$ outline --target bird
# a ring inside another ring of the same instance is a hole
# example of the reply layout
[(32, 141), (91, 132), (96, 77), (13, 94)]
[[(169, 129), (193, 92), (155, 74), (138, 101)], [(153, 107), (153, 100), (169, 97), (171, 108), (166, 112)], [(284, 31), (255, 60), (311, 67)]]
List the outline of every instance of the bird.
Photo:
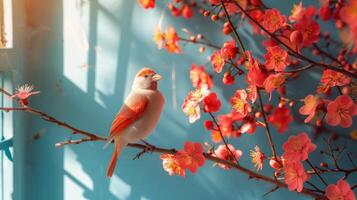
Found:
[(163, 109), (165, 102), (165, 98), (158, 88), (158, 81), (162, 79), (162, 76), (158, 74), (153, 70), (149, 68), (143, 68), (136, 73), (133, 83), (131, 91), (124, 102), (124, 103), (115, 117), (110, 128), (107, 144), (114, 142), (114, 151), (108, 167), (106, 175), (110, 178), (113, 174), (116, 166), (118, 157), (122, 151), (128, 144), (137, 142), (149, 136), (156, 127)]

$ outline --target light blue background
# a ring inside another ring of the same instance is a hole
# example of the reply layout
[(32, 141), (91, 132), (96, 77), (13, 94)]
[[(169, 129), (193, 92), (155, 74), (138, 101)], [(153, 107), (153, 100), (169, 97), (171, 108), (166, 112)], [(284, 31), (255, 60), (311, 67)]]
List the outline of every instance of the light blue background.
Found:
[[(24, 80), (18, 74), (16, 85), (25, 82), (34, 84), (41, 94), (31, 98), (31, 105), (79, 128), (106, 136), (112, 119), (128, 93), (135, 73), (142, 67), (151, 67), (165, 77), (159, 86), (168, 100), (157, 128), (147, 141), (158, 146), (180, 148), (186, 140), (203, 142), (210, 141), (210, 133), (203, 128), (202, 121), (209, 117), (204, 115), (196, 124), (190, 124), (180, 108), (186, 95), (192, 88), (189, 78), (189, 70), (192, 63), (205, 64), (212, 51), (202, 55), (198, 53), (198, 46), (186, 45), (182, 55), (169, 54), (164, 50), (159, 51), (152, 39), (154, 29), (158, 23), (161, 15), (164, 15), (163, 26), (174, 25), (182, 36), (181, 28), (187, 28), (195, 33), (201, 32), (218, 46), (230, 38), (223, 38), (220, 33), (221, 25), (208, 23), (209, 19), (200, 16), (188, 21), (181, 18), (174, 18), (167, 10), (162, 14), (164, 3), (160, 3), (154, 10), (145, 11), (133, 0), (28, 0), (26, 4), (17, 3), (25, 8), (25, 18), (26, 30), (22, 31), (25, 65), (18, 67), (18, 72), (25, 75)], [(15, 181), (15, 199), (37, 200), (82, 199), (102, 200), (113, 199), (143, 200), (220, 199), (234, 200), (255, 199), (309, 199), (281, 189), (263, 198), (263, 194), (273, 188), (273, 185), (248, 179), (246, 175), (236, 171), (226, 171), (214, 166), (209, 162), (195, 174), (188, 173), (187, 177), (171, 177), (164, 171), (158, 154), (146, 154), (138, 160), (131, 160), (139, 150), (127, 148), (119, 159), (115, 177), (111, 179), (106, 178), (105, 173), (112, 151), (112, 146), (104, 150), (102, 141), (58, 148), (53, 147), (57, 142), (76, 137), (72, 135), (66, 130), (45, 122), (37, 117), (16, 113), (16, 119), (24, 119), (25, 123), (16, 122), (22, 129), (16, 129), (15, 136), (15, 168), (19, 168)], [(253, 169), (248, 153), (257, 143), (264, 151), (269, 152), (263, 128), (251, 136), (244, 135), (240, 138), (232, 141), (236, 147), (245, 151), (240, 164)], [(222, 87), (220, 75), (214, 77), (215, 86), (213, 90), (217, 92), (223, 103), (222, 113), (229, 112), (229, 98), (237, 88), (244, 88), (244, 80), (232, 86)], [(253, 44), (262, 42), (260, 38), (247, 38), (251, 34), (249, 29), (239, 29), (249, 49), (260, 56), (265, 52), (259, 47)], [(311, 132), (307, 127), (291, 126), (290, 130), (283, 135), (273, 134), (275, 142), (279, 144), (286, 140), (289, 134), (296, 134), (303, 130)], [(299, 81), (291, 85), (294, 90), (294, 96), (301, 98), (306, 94), (305, 82)], [(290, 1), (281, 8), (285, 14), (289, 14), (294, 1)], [(279, 1), (266, 2), (270, 6), (283, 6)], [(264, 173), (273, 174), (265, 162)], [(320, 78), (317, 74), (310, 75), (304, 74), (306, 78)], [(34, 140), (33, 135), (39, 133), (42, 137), (38, 140)], [(330, 180), (337, 180), (340, 176), (335, 176)], [(277, 144), (279, 154), (282, 148)], [(316, 179), (312, 179), (316, 183), (320, 182)]]

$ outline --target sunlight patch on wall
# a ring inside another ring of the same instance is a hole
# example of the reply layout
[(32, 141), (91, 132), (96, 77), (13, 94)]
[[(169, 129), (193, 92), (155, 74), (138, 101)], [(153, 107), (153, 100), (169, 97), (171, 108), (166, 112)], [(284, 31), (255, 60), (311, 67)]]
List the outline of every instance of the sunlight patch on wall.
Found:
[[(87, 32), (84, 28), (84, 25), (88, 25), (88, 18), (89, 8), (87, 4), (85, 4), (79, 7), (78, 0), (63, 0), (63, 9), (64, 44), (64, 76), (68, 78), (72, 82), (80, 88), (83, 92), (87, 92), (87, 76), (91, 66), (88, 65), (88, 58), (87, 58), (89, 47)], [(83, 13), (87, 14), (82, 16), (82, 12)]]
[(131, 186), (122, 180), (121, 178), (114, 174), (112, 178), (110, 180), (109, 191), (116, 197), (121, 200), (129, 199), (128, 198), (131, 193)]
[(116, 58), (118, 57), (117, 52), (119, 47), (119, 43), (120, 31), (117, 27), (119, 26), (113, 23), (113, 21), (109, 19), (107, 15), (106, 15), (99, 11), (98, 18), (98, 35), (98, 43), (96, 51), (97, 55), (96, 67), (95, 80), (95, 86), (96, 90), (95, 101), (104, 107), (106, 107), (104, 103), (98, 94), (106, 95), (113, 95), (115, 90), (115, 82), (118, 68)]
[(65, 172), (64, 181), (64, 188), (65, 200), (76, 199), (83, 199), (83, 192), (86, 190), (91, 190), (91, 192), (94, 188), (94, 184), (93, 181), (89, 175), (84, 171), (82, 165), (77, 159), (77, 155), (70, 147), (66, 147), (64, 150), (64, 168)]

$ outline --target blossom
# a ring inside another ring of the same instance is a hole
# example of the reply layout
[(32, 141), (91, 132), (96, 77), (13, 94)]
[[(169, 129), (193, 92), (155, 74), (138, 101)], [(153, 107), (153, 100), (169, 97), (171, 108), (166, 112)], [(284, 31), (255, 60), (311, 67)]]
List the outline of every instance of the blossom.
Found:
[(220, 132), (216, 130), (212, 130), (214, 131), (211, 131), (211, 138), (214, 143), (221, 143), (222, 142), (222, 138)]
[(206, 96), (203, 100), (204, 111), (205, 110), (207, 112), (218, 112), (221, 106), (221, 102), (217, 96), (216, 93), (212, 92)]
[(350, 127), (351, 126), (353, 121), (352, 117), (356, 115), (357, 113), (357, 106), (353, 101), (350, 96), (344, 95), (342, 95), (337, 97), (334, 101), (330, 102), (327, 106), (326, 122), (330, 125), (333, 126), (339, 125), (344, 128)]
[(303, 36), (303, 41), (302, 46), (306, 47), (318, 41), (320, 37), (320, 27), (318, 23), (311, 18), (304, 17), (295, 24), (294, 24), (293, 28), (301, 32)]
[(222, 82), (227, 85), (231, 85), (234, 84), (235, 79), (233, 75), (229, 72), (225, 72), (223, 77)]
[(338, 180), (336, 184), (331, 184), (326, 187), (325, 192), (325, 196), (330, 200), (356, 200), (356, 197), (350, 186), (345, 180), (341, 179), (339, 180)]
[(240, 133), (244, 133), (253, 134), (255, 133), (257, 127), (257, 123), (254, 117), (248, 116), (246, 118), (245, 116), (243, 123), (240, 128), (239, 131)]
[(232, 98), (231, 96), (230, 102), (232, 105), (233, 110), (235, 115), (239, 118), (243, 118), (251, 111), (251, 107), (248, 103), (246, 99), (247, 99), (247, 94), (245, 90), (243, 89), (236, 91), (234, 96)]
[(356, 22), (357, 14), (356, 10), (357, 8), (357, 2), (352, 0), (353, 1), (349, 1), (349, 3), (345, 3), (344, 6), (345, 7), (342, 7), (339, 13), (339, 15), (343, 21), (349, 25), (351, 27), (357, 26), (357, 20)]
[(208, 94), (208, 90), (205, 88), (200, 88), (202, 89), (197, 89), (193, 91), (191, 91), (185, 99), (183, 104), (182, 105), (182, 109), (185, 114), (189, 117), (189, 122), (192, 123), (193, 123), (200, 118), (200, 109), (199, 104)]
[(304, 99), (304, 106), (303, 106), (299, 109), (299, 113), (303, 115), (308, 115), (308, 117), (303, 121), (306, 123), (310, 122), (316, 114), (316, 110), (319, 104), (323, 102), (319, 96), (315, 96), (311, 94), (309, 95), (307, 95)]
[(190, 74), (190, 78), (192, 82), (193, 87), (198, 88), (207, 87), (207, 89), (209, 89), (213, 86), (213, 82), (211, 77), (205, 70), (204, 66), (197, 66), (196, 64), (192, 64), (191, 67)]
[(160, 28), (158, 27), (157, 27), (154, 32), (154, 36), (153, 39), (157, 45), (159, 49), (163, 48), (163, 47), (167, 49), (168, 52), (173, 53), (181, 53), (181, 50), (178, 44), (179, 38), (174, 28), (172, 27), (168, 27), (165, 32), (162, 32)]
[(165, 46), (168, 51), (168, 52), (173, 53), (180, 53), (181, 51), (181, 50), (178, 44), (179, 38), (174, 28), (173, 27), (169, 27), (166, 29), (165, 36), (165, 40), (166, 44)]
[(234, 127), (234, 123), (238, 121), (239, 120), (241, 120), (240, 116), (237, 115), (232, 113), (227, 113), (229, 114), (222, 115), (218, 115), (217, 120), (218, 118), (218, 123), (221, 129), (223, 136), (225, 136), (229, 138), (231, 138), (235, 130)]
[(257, 86), (259, 87), (263, 87), (265, 79), (266, 79), (267, 75), (267, 74), (262, 71), (259, 66), (259, 62), (257, 61), (253, 61), (253, 64), (250, 64), (249, 69), (248, 67), (247, 82), (251, 85)]
[(287, 141), (283, 144), (283, 148), (284, 152), (283, 155), (284, 159), (290, 162), (303, 161), (307, 159), (308, 158), (308, 154), (316, 150), (316, 145), (312, 143), (310, 139), (306, 133), (304, 132), (303, 132), (295, 136), (290, 136)]
[(158, 47), (158, 49), (161, 49), (164, 45), (165, 39), (165, 35), (162, 31), (161, 33), (161, 29), (158, 27), (156, 27), (154, 32), (154, 36), (153, 40), (154, 40)]
[(34, 87), (33, 85), (24, 84), (24, 85), (18, 87), (15, 92), (11, 97), (12, 98), (16, 98), (24, 105), (28, 105), (28, 98), (33, 95), (39, 94), (41, 92), (39, 91), (33, 91)]
[(272, 33), (286, 25), (286, 18), (285, 16), (280, 14), (279, 10), (275, 9), (270, 9), (266, 10), (262, 19), (261, 25), (268, 31)]
[(183, 17), (188, 19), (192, 18), (193, 14), (193, 10), (191, 6), (188, 5), (190, 4), (184, 4), (182, 8), (182, 15)]
[(325, 21), (329, 20), (330, 19), (332, 15), (332, 11), (329, 7), (329, 3), (325, 3), (320, 9), (319, 14), (320, 15), (322, 20)]
[(286, 66), (290, 65), (290, 60), (288, 54), (288, 52), (278, 46), (273, 46), (275, 47), (269, 47), (267, 48), (268, 52), (265, 55), (266, 62), (265, 65), (268, 69), (277, 71), (278, 72), (285, 71), (283, 70), (287, 67)]
[(325, 69), (320, 80), (321, 84), (322, 85), (318, 87), (318, 92), (323, 93), (329, 92), (330, 88), (337, 86), (343, 86), (348, 84), (351, 82), (351, 78), (348, 77), (339, 72), (335, 72), (337, 71), (327, 69), (326, 71)]
[(253, 152), (253, 150), (250, 150), (250, 154), (251, 160), (254, 165), (258, 171), (261, 170), (262, 170), (263, 166), (263, 162), (266, 158), (265, 154), (261, 151), (259, 147), (256, 145)]
[(237, 54), (239, 50), (234, 40), (226, 42), (225, 42), (223, 46), (220, 51), (222, 56), (228, 59), (234, 59)]
[(219, 51), (215, 51), (213, 55), (211, 56), (210, 60), (213, 66), (213, 68), (216, 73), (220, 73), (221, 72), (224, 65), (225, 65), (225, 61), (223, 56), (222, 55)]
[(298, 21), (303, 18), (312, 18), (314, 16), (315, 12), (315, 7), (311, 6), (307, 8), (303, 7), (302, 2), (298, 3), (300, 4), (296, 4), (294, 5), (292, 10), (291, 11), (291, 15), (289, 17), (290, 22), (294, 22)]
[(168, 172), (170, 176), (172, 176), (176, 174), (179, 176), (185, 176), (185, 171), (181, 166), (178, 161), (175, 155), (169, 154), (162, 154), (160, 157), (160, 158), (163, 162), (162, 161), (163, 169), (167, 172)]
[[(225, 160), (233, 162), (236, 160), (239, 160), (243, 153), (241, 150), (239, 150), (235, 149), (233, 145), (229, 144), (227, 145), (229, 149), (229, 151), (225, 145), (221, 145), (214, 151), (214, 155), (219, 158)], [(227, 165), (222, 164), (218, 164), (218, 166), (224, 169), (229, 169), (232, 167)], [(232, 155), (233, 153), (234, 157)]]
[(286, 75), (282, 73), (278, 73), (276, 74), (272, 74), (267, 77), (264, 82), (264, 87), (267, 93), (272, 93), (274, 89), (280, 88), (285, 82), (286, 78)]
[(290, 191), (297, 190), (295, 191), (300, 192), (302, 191), (304, 182), (308, 180), (310, 178), (309, 174), (306, 173), (303, 166), (301, 162), (296, 162), (294, 163), (290, 163), (284, 164), (284, 172), (285, 182), (288, 186), (288, 188)]
[(274, 125), (278, 130), (278, 134), (279, 132), (280, 134), (284, 132), (288, 129), (289, 124), (293, 121), (293, 118), (290, 112), (290, 109), (285, 106), (281, 107), (277, 107), (273, 112), (268, 118), (268, 121)]
[(188, 100), (190, 99), (185, 99), (183, 104), (182, 107), (183, 112), (189, 117), (189, 122), (192, 123), (193, 123), (200, 118), (200, 109), (199, 105), (196, 101)]
[(155, 0), (138, 0), (139, 3), (143, 8), (147, 9), (154, 8), (155, 6)]
[(188, 169), (191, 173), (196, 173), (199, 167), (204, 165), (205, 163), (205, 158), (203, 155), (203, 148), (201, 144), (199, 143), (195, 143), (188, 141), (184, 143), (184, 148), (183, 150), (179, 150), (176, 155), (177, 159), (180, 164), (180, 166), (184, 168), (184, 169)]

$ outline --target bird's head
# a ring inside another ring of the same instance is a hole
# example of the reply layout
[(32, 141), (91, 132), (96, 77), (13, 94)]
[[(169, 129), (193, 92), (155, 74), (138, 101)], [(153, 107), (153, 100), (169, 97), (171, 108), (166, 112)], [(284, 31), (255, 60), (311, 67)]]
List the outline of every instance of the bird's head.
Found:
[(144, 89), (149, 89), (156, 90), (157, 88), (157, 82), (162, 79), (162, 76), (158, 74), (153, 70), (149, 68), (142, 68), (136, 75), (134, 81), (133, 88)]

